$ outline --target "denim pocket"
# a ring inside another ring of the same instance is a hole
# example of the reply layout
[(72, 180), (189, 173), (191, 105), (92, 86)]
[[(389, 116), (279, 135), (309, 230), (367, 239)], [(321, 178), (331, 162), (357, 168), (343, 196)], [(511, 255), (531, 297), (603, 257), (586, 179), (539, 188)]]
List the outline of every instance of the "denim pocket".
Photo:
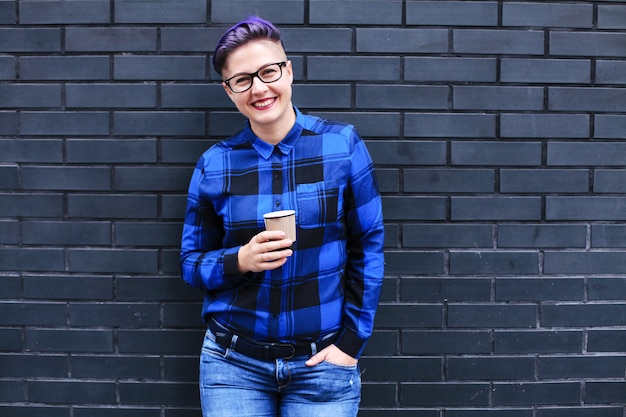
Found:
[(227, 357), (227, 349), (218, 344), (214, 340), (214, 335), (207, 329), (205, 336), (202, 347), (202, 353), (217, 355), (221, 357)]

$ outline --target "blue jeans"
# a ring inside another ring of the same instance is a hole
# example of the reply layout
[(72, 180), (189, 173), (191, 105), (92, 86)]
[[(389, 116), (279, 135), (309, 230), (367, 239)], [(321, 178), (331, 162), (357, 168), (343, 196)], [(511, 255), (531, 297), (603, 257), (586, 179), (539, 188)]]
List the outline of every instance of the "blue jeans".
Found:
[(310, 357), (304, 356), (272, 361), (258, 360), (222, 347), (211, 340), (211, 334), (208, 330), (203, 343), (200, 364), (200, 391), (203, 417), (356, 417), (360, 401), (361, 381), (358, 365), (346, 367), (324, 362), (312, 367), (305, 366), (305, 361)]

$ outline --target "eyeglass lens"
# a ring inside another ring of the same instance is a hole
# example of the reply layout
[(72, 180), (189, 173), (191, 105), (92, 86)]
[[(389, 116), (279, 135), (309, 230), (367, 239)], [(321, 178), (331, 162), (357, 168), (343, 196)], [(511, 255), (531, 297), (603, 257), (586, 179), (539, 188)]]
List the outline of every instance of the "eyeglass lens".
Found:
[(251, 74), (240, 74), (226, 81), (233, 92), (243, 92), (251, 88), (255, 76), (265, 83), (271, 83), (276, 81), (282, 77), (282, 67), (283, 63), (276, 63), (264, 66), (255, 73)]

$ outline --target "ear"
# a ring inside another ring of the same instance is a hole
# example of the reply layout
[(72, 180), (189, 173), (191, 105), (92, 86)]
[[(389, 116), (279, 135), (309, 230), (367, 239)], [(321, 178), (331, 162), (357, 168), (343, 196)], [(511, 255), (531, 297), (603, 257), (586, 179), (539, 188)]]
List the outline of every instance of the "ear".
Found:
[(293, 73), (292, 64), (291, 60), (287, 60), (286, 63), (286, 71), (292, 85), (293, 82)]

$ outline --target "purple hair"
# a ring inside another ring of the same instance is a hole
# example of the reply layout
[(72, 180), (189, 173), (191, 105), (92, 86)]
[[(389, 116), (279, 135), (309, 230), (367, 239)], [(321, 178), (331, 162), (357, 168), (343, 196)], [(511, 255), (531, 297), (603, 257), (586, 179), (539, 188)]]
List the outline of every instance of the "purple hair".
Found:
[(213, 56), (213, 66), (217, 73), (221, 74), (223, 68), (226, 60), (233, 51), (240, 46), (252, 40), (259, 39), (266, 39), (278, 42), (283, 46), (279, 29), (275, 27), (272, 23), (257, 16), (250, 16), (246, 19), (241, 21), (226, 31), (223, 36), (219, 40)]

